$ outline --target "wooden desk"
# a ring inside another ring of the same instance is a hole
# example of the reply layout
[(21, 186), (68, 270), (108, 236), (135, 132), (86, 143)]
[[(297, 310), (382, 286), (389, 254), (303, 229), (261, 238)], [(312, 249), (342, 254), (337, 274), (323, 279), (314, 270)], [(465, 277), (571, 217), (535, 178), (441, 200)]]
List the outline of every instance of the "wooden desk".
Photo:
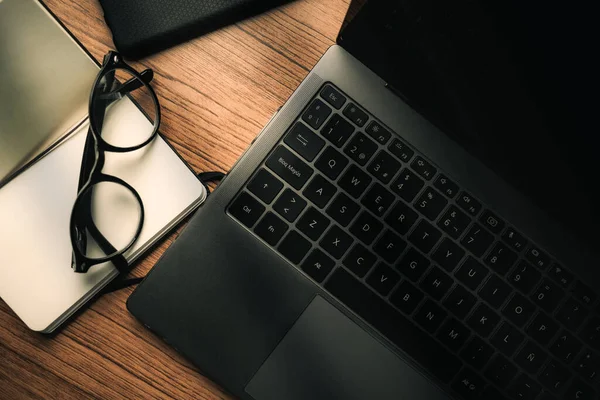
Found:
[[(237, 24), (131, 65), (137, 68), (149, 67), (155, 71), (154, 87), (159, 98), (163, 114), (161, 131), (196, 171), (217, 170), (228, 171), (270, 117), (288, 98), (335, 39), (350, 0), (300, 0), (256, 19)], [(149, 332), (126, 311), (125, 302), (132, 290), (127, 289), (101, 298), (70, 322), (67, 327), (52, 338), (30, 332), (0, 299), (0, 399), (41, 398), (46, 399), (121, 398), (186, 398), (217, 399), (230, 398), (221, 388), (203, 376), (185, 359)], [(47, 5), (99, 61), (109, 49), (114, 47), (97, 0), (45, 0)], [(172, 235), (134, 270), (134, 276), (145, 275), (172, 241)]]

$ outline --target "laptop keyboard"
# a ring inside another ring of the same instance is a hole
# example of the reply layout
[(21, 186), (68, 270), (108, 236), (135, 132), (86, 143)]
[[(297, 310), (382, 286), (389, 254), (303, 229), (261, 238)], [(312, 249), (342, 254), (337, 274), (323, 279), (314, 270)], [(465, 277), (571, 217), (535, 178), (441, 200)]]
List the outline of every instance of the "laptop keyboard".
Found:
[(451, 178), (332, 85), (327, 83), (310, 103), (228, 208), (228, 213), (339, 300), (464, 399), (597, 399), (600, 369), (600, 309), (596, 293), (497, 214), (486, 207)]

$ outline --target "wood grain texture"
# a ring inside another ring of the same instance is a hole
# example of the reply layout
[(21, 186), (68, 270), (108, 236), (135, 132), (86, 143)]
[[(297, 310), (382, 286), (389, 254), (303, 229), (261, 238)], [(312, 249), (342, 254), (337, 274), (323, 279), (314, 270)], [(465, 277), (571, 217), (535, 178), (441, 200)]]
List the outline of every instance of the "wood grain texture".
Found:
[[(251, 20), (239, 23), (132, 64), (136, 69), (151, 68), (156, 72), (153, 84), (161, 104), (163, 117), (161, 130), (195, 171), (217, 170), (228, 171), (271, 116), (288, 98), (335, 39), (349, 4), (349, 0), (300, 0)], [(191, 364), (138, 323), (126, 310), (125, 302), (132, 288), (101, 297), (70, 321), (62, 331), (50, 337), (30, 332), (4, 302), (0, 300), (0, 399), (85, 399), (89, 398), (222, 399), (232, 398), (224, 390), (198, 372)], [(101, 9), (96, 0), (44, 0), (47, 5), (98, 61), (113, 46), (110, 33), (103, 20)], [(173, 233), (137, 266), (131, 275), (142, 276), (146, 274), (173, 240)]]

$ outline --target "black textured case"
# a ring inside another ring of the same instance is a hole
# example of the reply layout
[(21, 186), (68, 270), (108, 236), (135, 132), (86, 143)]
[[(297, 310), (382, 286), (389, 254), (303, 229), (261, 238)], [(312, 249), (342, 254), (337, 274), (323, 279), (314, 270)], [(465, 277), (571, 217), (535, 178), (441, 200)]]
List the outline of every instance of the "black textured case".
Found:
[(276, 6), (289, 2), (290, 0), (141, 0), (99, 0), (104, 12), (105, 19), (112, 32), (114, 42), (118, 50), (127, 58), (136, 59), (155, 53), (195, 37), (248, 17), (256, 15)]

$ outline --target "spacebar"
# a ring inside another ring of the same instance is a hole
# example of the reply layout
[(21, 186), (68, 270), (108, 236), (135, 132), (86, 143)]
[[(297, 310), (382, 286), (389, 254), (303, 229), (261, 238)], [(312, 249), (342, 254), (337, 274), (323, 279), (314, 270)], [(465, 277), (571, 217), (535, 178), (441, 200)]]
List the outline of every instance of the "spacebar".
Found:
[(405, 317), (352, 276), (349, 272), (340, 267), (334, 273), (325, 285), (326, 289), (390, 340), (430, 372), (446, 383), (457, 373), (461, 366), (460, 360), (441, 345), (430, 337), (410, 320)]

